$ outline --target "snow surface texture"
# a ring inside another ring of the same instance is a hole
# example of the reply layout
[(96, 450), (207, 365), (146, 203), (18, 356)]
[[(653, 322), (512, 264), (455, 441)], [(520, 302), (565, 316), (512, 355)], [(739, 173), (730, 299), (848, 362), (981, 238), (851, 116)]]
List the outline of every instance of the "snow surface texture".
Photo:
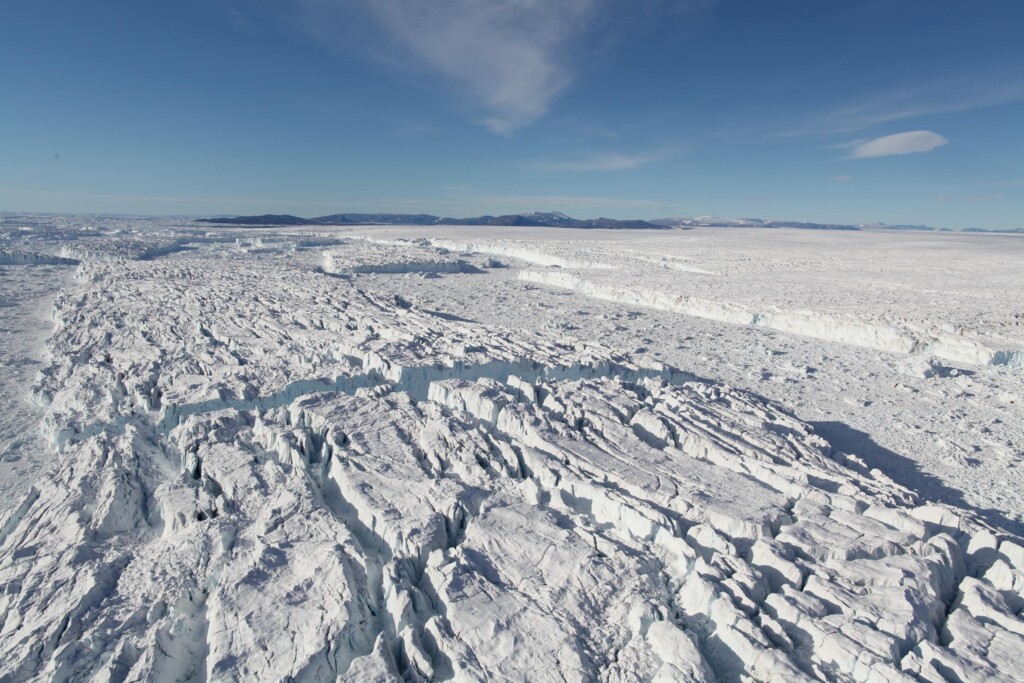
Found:
[[(73, 278), (55, 299), (49, 360), (34, 388), (53, 466), (0, 519), (0, 680), (711, 680), (1013, 681), (1024, 654), (1024, 544), (982, 511), (929, 501), (854, 452), (836, 449), (778, 402), (672, 367), (645, 350), (585, 342), (539, 323), (529, 310), (497, 327), (465, 317), (509, 313), (485, 285), (544, 302), (546, 295), (512, 268), (487, 268), (481, 254), (562, 270), (625, 271), (618, 282), (628, 287), (631, 260), (620, 245), (479, 245), (453, 257), (453, 245), (375, 245), (326, 230), (254, 243), (229, 231), (209, 237), (180, 228), (179, 249), (158, 256), (130, 244), (82, 245)], [(463, 261), (475, 270), (426, 279), (401, 277), (427, 264)], [(557, 287), (562, 318), (583, 319), (590, 298)], [(929, 364), (920, 381), (959, 378), (920, 347), (902, 352)], [(1005, 364), (962, 369), (1012, 387), (1020, 372)], [(455, 295), (447, 311), (419, 305), (435, 286)], [(324, 249), (347, 277), (326, 273)], [(746, 325), (744, 335), (776, 334)], [(696, 273), (666, 266), (680, 278)], [(650, 272), (651, 257), (634, 259)], [(713, 376), (714, 365), (692, 369)]]
[(39, 372), (48, 362), (44, 344), (52, 328), (52, 301), (60, 287), (71, 283), (73, 269), (54, 267), (39, 261), (31, 261), (35, 267), (0, 267), (0, 417), (0, 511), (9, 508), (45, 470), (47, 445), (38, 427), (43, 410), (32, 398), (30, 390)]
[(370, 243), (354, 248), (350, 242), (342, 248), (324, 253), (323, 268), (324, 273), (339, 275), (350, 275), (362, 273), (416, 273), (425, 274), (479, 272), (466, 261), (439, 254), (434, 250), (412, 245), (384, 246)]

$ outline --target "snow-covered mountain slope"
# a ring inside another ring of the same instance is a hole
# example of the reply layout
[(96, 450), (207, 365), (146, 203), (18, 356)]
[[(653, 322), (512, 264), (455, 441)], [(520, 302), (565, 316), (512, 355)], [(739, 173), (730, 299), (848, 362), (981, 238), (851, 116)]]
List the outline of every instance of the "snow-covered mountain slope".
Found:
[[(540, 328), (535, 311), (509, 318), (500, 297), (523, 291), (514, 268), (494, 268), (481, 256), (418, 252), (431, 247), (325, 241), (348, 278), (322, 273), (322, 250), (298, 245), (278, 250), (192, 235), (181, 250), (144, 260), (86, 258), (54, 304), (56, 327), (48, 343), (51, 358), (35, 385), (53, 466), (0, 521), (0, 680), (693, 680), (1012, 680), (1024, 649), (1024, 545), (976, 511), (930, 501), (853, 452), (835, 448), (782, 404), (665, 364), (645, 351)], [(473, 270), (426, 280), (404, 277), (423, 263), (473, 263)], [(521, 252), (473, 250), (514, 260), (539, 253), (567, 259), (573, 250), (536, 245)], [(435, 287), (450, 293), (453, 305), (443, 312), (417, 303)], [(499, 326), (471, 320), (488, 309), (508, 318)], [(601, 247), (573, 256), (575, 262), (601, 262)], [(656, 267), (624, 253), (618, 268)], [(570, 298), (558, 315), (587, 317)]]

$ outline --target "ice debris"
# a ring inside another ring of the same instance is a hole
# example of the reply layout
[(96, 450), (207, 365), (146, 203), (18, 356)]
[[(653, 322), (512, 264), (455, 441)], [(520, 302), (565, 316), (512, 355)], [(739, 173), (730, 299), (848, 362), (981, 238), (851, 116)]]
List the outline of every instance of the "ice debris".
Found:
[(1013, 680), (1024, 654), (1024, 552), (1020, 540), (989, 529), (961, 510), (929, 504), (852, 458), (832, 459), (828, 443), (784, 409), (751, 395), (593, 344), (444, 320), (358, 288), (357, 281), (323, 277), (296, 267), (255, 268), (244, 260), (218, 260), (200, 253), (165, 261), (98, 261), (56, 302), (52, 357), (36, 388), (51, 443), (60, 453), (56, 468), (0, 520), (0, 680), (493, 680), (878, 681)]

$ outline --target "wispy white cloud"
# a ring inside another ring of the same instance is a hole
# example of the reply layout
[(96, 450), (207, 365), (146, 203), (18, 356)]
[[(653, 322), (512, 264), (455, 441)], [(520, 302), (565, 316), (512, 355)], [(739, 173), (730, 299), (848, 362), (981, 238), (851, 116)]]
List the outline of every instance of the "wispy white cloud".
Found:
[(856, 132), (906, 119), (976, 110), (1024, 101), (1024, 80), (1015, 74), (987, 75), (972, 74), (956, 78), (931, 82), (909, 87), (901, 87), (864, 98), (814, 116), (798, 129), (787, 131), (783, 136), (802, 136), (827, 135)]
[(367, 0), (370, 13), (389, 36), (416, 61), (442, 77), (484, 107), (488, 113), (484, 123), (495, 131), (506, 132), (531, 122), (546, 113), (552, 101), (572, 80), (569, 65), (571, 42), (584, 33), (601, 0), (487, 0)]
[(451, 196), (423, 198), (412, 197), (344, 198), (321, 200), (257, 197), (208, 197), (195, 196), (108, 194), (0, 189), (0, 197), (20, 211), (95, 212), (111, 212), (152, 215), (192, 215), (231, 213), (242, 215), (269, 212), (286, 212), (307, 216), (344, 212), (426, 212), (455, 218), (490, 214), (494, 215), (543, 210), (559, 210), (587, 218), (599, 215), (635, 218), (639, 215), (651, 216), (679, 212), (681, 207), (651, 199), (577, 195), (503, 195), (455, 191)]
[(926, 152), (948, 144), (948, 140), (942, 136), (930, 131), (911, 131), (886, 136), (864, 141), (857, 141), (852, 144), (851, 158), (868, 158)]
[(1003, 199), (1003, 195), (998, 193), (985, 195), (971, 195), (965, 198), (968, 203), (986, 202), (997, 201)]
[(548, 112), (556, 98), (572, 82), (584, 54), (590, 56), (622, 42), (627, 36), (668, 16), (710, 6), (715, 0), (631, 0), (627, 13), (617, 0), (208, 0), (223, 5), (226, 21), (241, 31), (251, 31), (257, 15), (276, 26), (289, 26), (334, 51), (388, 65), (401, 79), (430, 88), (443, 83), (445, 92), (470, 105), (480, 123), (501, 134), (530, 124)]
[[(545, 114), (558, 94), (572, 81), (575, 55), (582, 37), (597, 26), (612, 0), (367, 0), (250, 0), (271, 14), (330, 48), (386, 64), (408, 81), (431, 88), (440, 81), (447, 91), (482, 112), (480, 123), (503, 134), (528, 124)], [(239, 0), (220, 0), (235, 7)]]
[(853, 175), (844, 174), (840, 175), (833, 176), (833, 180), (836, 182), (847, 182), (853, 179)]
[(528, 195), (468, 194), (458, 193), (448, 197), (436, 198), (388, 198), (357, 202), (358, 206), (368, 210), (381, 211), (416, 210), (456, 217), (490, 214), (496, 215), (523, 212), (560, 210), (583, 217), (592, 217), (596, 215), (616, 214), (635, 218), (638, 214), (651, 215), (660, 212), (679, 210), (676, 206), (651, 199), (577, 195)]
[(612, 153), (610, 154), (600, 154), (587, 158), (562, 161), (536, 161), (525, 164), (526, 169), (550, 172), (591, 172), (632, 170), (649, 164), (658, 160), (658, 155), (630, 154)]

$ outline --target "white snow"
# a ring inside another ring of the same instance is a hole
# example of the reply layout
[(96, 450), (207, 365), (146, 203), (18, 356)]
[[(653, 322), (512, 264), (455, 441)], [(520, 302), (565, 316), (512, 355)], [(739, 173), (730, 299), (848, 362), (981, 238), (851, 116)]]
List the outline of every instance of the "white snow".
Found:
[(356, 248), (350, 243), (339, 249), (325, 251), (323, 258), (323, 271), (330, 274), (347, 275), (362, 273), (417, 273), (426, 274), (472, 272), (475, 268), (465, 261), (440, 254), (433, 250), (411, 245), (389, 245), (385, 246), (373, 244), (360, 245)]
[[(38, 421), (41, 438), (33, 464), (51, 469), (7, 503), (0, 525), (0, 680), (500, 680), (877, 681), (1014, 680), (1024, 652), (1024, 542), (1021, 538), (1021, 385), (1020, 274), (1015, 271), (1024, 243), (1009, 237), (797, 234), (778, 230), (733, 243), (736, 230), (645, 233), (476, 229), (198, 230), (172, 221), (126, 220), (97, 230), (85, 219), (16, 217), (32, 225), (31, 237), (7, 227), (0, 245), (11, 251), (76, 254), (77, 268), (26, 260), (2, 268), (5, 328), (27, 357), (46, 358), (32, 389), (39, 412), (4, 418), (13, 431)], [(56, 326), (42, 350), (47, 328), (33, 311), (50, 299)], [(1, 399), (27, 388), (23, 375), (6, 374)]]
[(13, 265), (77, 265), (78, 261), (50, 255), (20, 250), (0, 249), (0, 265), (6, 266)]
[(739, 304), (689, 296), (651, 289), (632, 289), (596, 283), (567, 273), (524, 270), (518, 276), (523, 281), (571, 289), (588, 296), (632, 306), (649, 307), (722, 322), (767, 328), (772, 330), (893, 353), (927, 353), (940, 360), (977, 365), (1024, 365), (1024, 351), (1017, 349), (992, 349), (977, 341), (956, 334), (937, 332), (923, 334), (897, 323), (877, 324), (860, 320), (852, 316), (839, 316), (810, 311), (788, 311), (774, 308), (756, 311)]

